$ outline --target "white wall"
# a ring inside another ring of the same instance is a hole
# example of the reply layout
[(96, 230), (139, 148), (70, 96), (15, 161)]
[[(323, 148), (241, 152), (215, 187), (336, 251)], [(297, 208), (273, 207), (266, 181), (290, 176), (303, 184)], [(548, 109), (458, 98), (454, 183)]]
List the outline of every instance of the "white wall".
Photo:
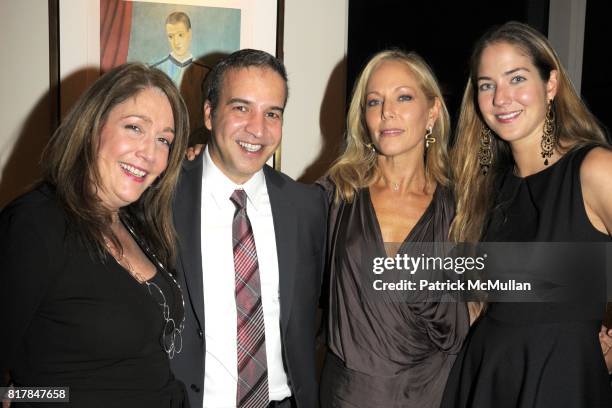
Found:
[(49, 136), (50, 123), (49, 84), (49, 48), (47, 0), (31, 0), (7, 1), (3, 0), (0, 4), (0, 24), (5, 34), (0, 41), (0, 53), (3, 59), (0, 80), (0, 121), (2, 128), (0, 135), (0, 208), (21, 192), (27, 184), (35, 180), (39, 174), (37, 164), (39, 155)]
[(290, 93), (285, 116), (281, 158), (281, 170), (295, 179), (300, 178), (305, 181), (312, 181), (324, 172), (329, 164), (337, 155), (337, 150), (342, 137), (345, 113), (346, 77), (346, 58), (348, 22), (348, 0), (311, 0), (307, 1), (293, 0), (285, 0), (284, 32), (284, 61), (288, 70)]

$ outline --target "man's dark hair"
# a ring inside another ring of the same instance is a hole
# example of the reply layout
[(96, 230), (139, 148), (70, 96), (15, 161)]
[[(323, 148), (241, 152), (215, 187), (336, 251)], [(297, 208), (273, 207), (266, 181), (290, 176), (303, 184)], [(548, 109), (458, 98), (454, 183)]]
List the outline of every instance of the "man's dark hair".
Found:
[(208, 100), (211, 106), (211, 114), (214, 114), (217, 107), (226, 72), (234, 70), (253, 67), (269, 69), (279, 74), (284, 81), (285, 85), (285, 99), (284, 103), (285, 105), (288, 97), (288, 82), (286, 70), (284, 64), (277, 58), (264, 51), (252, 49), (242, 49), (231, 54), (217, 63), (207, 77), (205, 83), (205, 100)]

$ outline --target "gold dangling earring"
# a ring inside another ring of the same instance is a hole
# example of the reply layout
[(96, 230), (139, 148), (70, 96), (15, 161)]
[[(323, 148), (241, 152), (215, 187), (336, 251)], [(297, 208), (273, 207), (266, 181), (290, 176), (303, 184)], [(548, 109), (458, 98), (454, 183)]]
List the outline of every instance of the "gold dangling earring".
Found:
[(478, 161), (483, 175), (486, 175), (492, 163), (491, 135), (491, 131), (487, 125), (483, 124), (481, 129), (480, 136), (480, 145), (478, 153)]
[(375, 153), (376, 151), (375, 147), (374, 147), (373, 143), (367, 143), (366, 145), (365, 143), (365, 147), (370, 150), (371, 150), (372, 153)]
[(431, 126), (426, 129), (425, 139), (426, 143), (426, 147), (427, 149), (430, 145), (435, 143), (436, 142), (436, 138), (432, 136), (433, 129)]
[(543, 164), (548, 165), (549, 163), (548, 158), (552, 157), (556, 143), (555, 130), (556, 130), (555, 117), (555, 113), (553, 107), (553, 100), (551, 99), (548, 103), (547, 110), (544, 123), (541, 144), (541, 157), (545, 159)]

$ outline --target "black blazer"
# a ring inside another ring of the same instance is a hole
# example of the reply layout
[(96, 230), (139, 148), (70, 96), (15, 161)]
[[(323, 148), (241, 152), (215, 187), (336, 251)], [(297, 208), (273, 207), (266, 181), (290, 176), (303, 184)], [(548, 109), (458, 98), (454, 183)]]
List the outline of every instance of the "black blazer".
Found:
[[(283, 361), (291, 390), (299, 408), (309, 408), (318, 406), (318, 388), (315, 371), (315, 350), (316, 312), (323, 272), (327, 209), (327, 199), (318, 187), (301, 184), (265, 165), (264, 172), (273, 215), (279, 270), (280, 318)], [(179, 282), (184, 291), (186, 315), (182, 352), (174, 357), (171, 363), (174, 374), (187, 386), (191, 407), (202, 407), (205, 353), (203, 284), (202, 277), (202, 258), (207, 255), (201, 251), (201, 191), (204, 154), (193, 161), (184, 163), (174, 202), (174, 218), (179, 240), (179, 257), (177, 263)]]

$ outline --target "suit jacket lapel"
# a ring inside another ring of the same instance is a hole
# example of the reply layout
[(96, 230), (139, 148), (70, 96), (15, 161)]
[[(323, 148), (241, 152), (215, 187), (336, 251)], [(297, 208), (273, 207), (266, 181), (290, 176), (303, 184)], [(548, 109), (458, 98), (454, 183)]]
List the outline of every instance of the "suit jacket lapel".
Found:
[(293, 295), (296, 270), (297, 228), (297, 216), (294, 208), (292, 204), (287, 198), (286, 191), (283, 195), (283, 186), (285, 182), (277, 173), (268, 166), (264, 166), (264, 172), (272, 211), (274, 228), (276, 239), (276, 248), (278, 261), (279, 277), (280, 312), (281, 330), (283, 334), (286, 330), (291, 310)]
[(193, 162), (184, 161), (181, 176), (175, 198), (174, 213), (175, 225), (179, 236), (180, 260), (192, 305), (201, 328), (203, 327), (204, 317), (201, 236), (201, 200), (203, 159), (204, 155), (200, 154)]

